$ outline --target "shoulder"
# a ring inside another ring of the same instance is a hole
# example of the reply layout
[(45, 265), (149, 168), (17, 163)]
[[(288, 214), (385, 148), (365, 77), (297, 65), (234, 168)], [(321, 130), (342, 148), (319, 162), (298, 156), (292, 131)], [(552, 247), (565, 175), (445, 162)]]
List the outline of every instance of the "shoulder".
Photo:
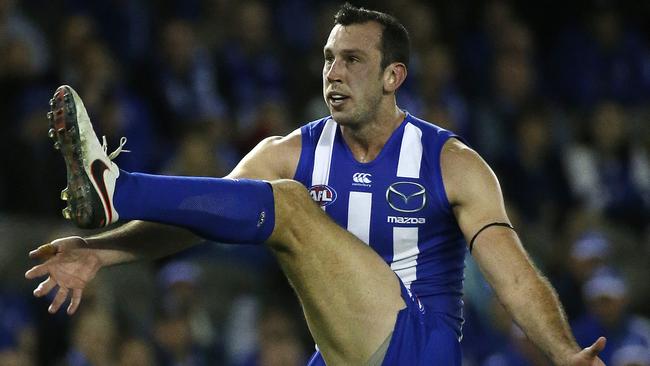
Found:
[(281, 179), (285, 179), (293, 177), (300, 157), (302, 144), (302, 134), (300, 128), (284, 136), (274, 136), (268, 137), (261, 141), (253, 151), (259, 150), (259, 155), (262, 155), (264, 163), (272, 166), (276, 166)]
[(272, 180), (283, 179), (292, 179), (295, 175), (301, 155), (303, 144), (317, 138), (322, 130), (325, 124), (330, 118), (326, 117), (306, 124), (285, 136), (272, 136), (264, 139), (243, 158), (237, 166), (228, 176), (232, 178), (242, 178)]
[(331, 121), (335, 124), (331, 116), (328, 116), (315, 120), (305, 124), (299, 129), (303, 138), (303, 142), (312, 143), (317, 142), (326, 125)]
[(285, 136), (274, 136), (268, 137), (259, 142), (240, 162), (237, 166), (227, 177), (238, 178), (261, 179), (266, 180), (289, 179), (293, 177), (300, 157), (302, 141), (300, 128)]
[(328, 116), (305, 124), (304, 125), (285, 136), (275, 136), (269, 137), (261, 141), (258, 147), (266, 152), (275, 154), (277, 156), (281, 157), (295, 158), (296, 162), (300, 155), (303, 143), (313, 140), (318, 139), (325, 125), (332, 118)]
[(252, 151), (261, 151), (267, 153), (291, 153), (296, 151), (300, 151), (302, 143), (302, 134), (300, 129), (297, 129), (287, 135), (283, 136), (271, 136), (262, 140)]
[(478, 164), (476, 163), (484, 162), (477, 152), (472, 149), (463, 142), (458, 139), (454, 138), (449, 138), (445, 143), (442, 148), (441, 159), (451, 163)]
[(479, 221), (484, 217), (501, 217), (505, 216), (502, 193), (497, 177), (482, 157), (465, 143), (461, 137), (454, 133), (429, 122), (411, 116), (410, 122), (420, 130), (424, 146), (425, 154), (428, 152), (436, 163), (434, 169), (438, 169), (438, 163), (447, 200), (453, 209), (458, 219), (468, 217), (473, 221)]
[(445, 143), (442, 148), (440, 160), (441, 170), (445, 187), (449, 200), (452, 205), (462, 204), (466, 199), (480, 196), (489, 193), (497, 193), (500, 197), (500, 189), (497, 177), (489, 166), (478, 153), (456, 138), (450, 138)]
[(462, 142), (464, 142), (462, 138), (454, 132), (446, 129), (433, 122), (430, 122), (409, 114), (407, 118), (408, 125), (407, 126), (417, 131), (417, 133), (420, 137), (425, 145), (432, 147), (437, 155), (446, 141), (452, 138), (455, 138)]

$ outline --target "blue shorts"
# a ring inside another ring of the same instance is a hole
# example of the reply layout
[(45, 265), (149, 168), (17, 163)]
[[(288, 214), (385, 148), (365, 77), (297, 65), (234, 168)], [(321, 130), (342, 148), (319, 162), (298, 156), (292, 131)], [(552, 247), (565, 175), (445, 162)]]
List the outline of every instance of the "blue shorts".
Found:
[[(430, 311), (417, 300), (412, 298), (400, 280), (401, 294), (407, 306), (398, 312), (395, 326), (386, 355), (382, 364), (384, 366), (402, 365), (407, 366), (427, 366), (434, 365), (461, 366), (461, 349), (457, 334), (448, 322), (446, 314)], [(326, 366), (320, 351), (316, 351), (309, 360), (308, 366)]]

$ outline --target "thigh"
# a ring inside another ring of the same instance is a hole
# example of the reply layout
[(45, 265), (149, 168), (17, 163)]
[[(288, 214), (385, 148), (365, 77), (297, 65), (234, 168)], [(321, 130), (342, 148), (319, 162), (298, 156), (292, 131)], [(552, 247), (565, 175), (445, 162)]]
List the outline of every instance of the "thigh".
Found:
[[(381, 364), (383, 366), (425, 366), (436, 365), (461, 366), (462, 354), (458, 336), (449, 323), (443, 318), (447, 315), (430, 312), (418, 302), (413, 300), (402, 284), (402, 295), (407, 307), (398, 312), (397, 317), (391, 338)], [(325, 361), (321, 353), (317, 350), (310, 358), (307, 366), (326, 366)]]
[(372, 355), (393, 330), (398, 311), (405, 306), (401, 296), (399, 280), (390, 268), (374, 250), (330, 219), (311, 199), (304, 187), (283, 181), (273, 183), (276, 214), (276, 227), (269, 244), (298, 296), (301, 302), (310, 331), (328, 364), (362, 364)]

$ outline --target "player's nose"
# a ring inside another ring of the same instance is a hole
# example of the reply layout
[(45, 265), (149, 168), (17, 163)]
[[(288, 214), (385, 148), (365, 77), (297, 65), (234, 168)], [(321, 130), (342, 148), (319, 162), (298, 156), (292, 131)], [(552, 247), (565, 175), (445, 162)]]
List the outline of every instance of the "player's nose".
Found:
[(324, 71), (324, 75), (329, 83), (340, 82), (343, 80), (343, 73), (342, 62), (339, 60), (334, 60)]

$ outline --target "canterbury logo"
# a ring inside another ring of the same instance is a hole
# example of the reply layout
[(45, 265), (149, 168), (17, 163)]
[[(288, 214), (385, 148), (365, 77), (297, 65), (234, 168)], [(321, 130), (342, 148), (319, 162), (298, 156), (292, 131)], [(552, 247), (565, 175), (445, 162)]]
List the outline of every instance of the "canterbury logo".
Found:
[(372, 175), (368, 173), (355, 173), (353, 176), (353, 182), (363, 184), (368, 184), (372, 183), (371, 179), (370, 179)]

